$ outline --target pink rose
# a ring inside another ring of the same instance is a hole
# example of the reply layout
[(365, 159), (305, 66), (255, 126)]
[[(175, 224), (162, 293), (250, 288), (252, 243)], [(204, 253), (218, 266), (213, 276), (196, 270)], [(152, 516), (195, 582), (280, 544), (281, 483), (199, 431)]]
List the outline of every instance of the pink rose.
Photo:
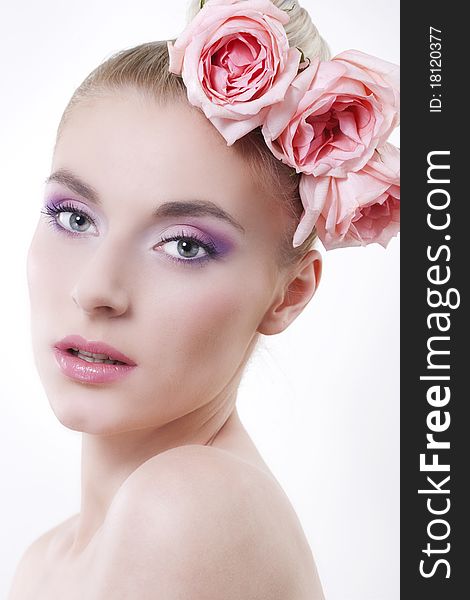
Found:
[(252, 130), (261, 125), (270, 106), (281, 101), (298, 71), (301, 54), (297, 48), (290, 48), (284, 26), (289, 20), (287, 13), (279, 9), (269, 0), (208, 0), (174, 43), (168, 42), (170, 65), (169, 70), (177, 75), (181, 74), (187, 89), (189, 102), (202, 109), (207, 117), (223, 136), (229, 145)]
[(316, 225), (318, 235), (327, 250), (342, 247), (364, 245), (376, 242), (385, 247), (393, 236), (397, 235), (400, 225), (400, 189), (399, 185), (400, 173), (400, 154), (399, 149), (387, 142), (375, 152), (373, 156), (361, 171), (351, 172), (344, 178), (326, 176), (318, 177), (302, 174), (300, 181), (300, 195), (305, 209), (294, 236), (293, 246), (300, 246)]
[(294, 79), (283, 102), (272, 107), (268, 114), (262, 130), (266, 142), (277, 158), (301, 172), (317, 176), (345, 177), (349, 171), (359, 171), (369, 160), (377, 147), (384, 144), (392, 131), (399, 124), (399, 66), (355, 50), (349, 50), (328, 61), (315, 60)]

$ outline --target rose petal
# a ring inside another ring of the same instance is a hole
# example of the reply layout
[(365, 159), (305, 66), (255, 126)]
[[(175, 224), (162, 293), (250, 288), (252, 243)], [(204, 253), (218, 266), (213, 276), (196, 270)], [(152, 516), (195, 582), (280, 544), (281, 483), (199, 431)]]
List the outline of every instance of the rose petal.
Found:
[(349, 173), (347, 177), (339, 178), (330, 176), (316, 177), (302, 174), (299, 189), (304, 210), (293, 240), (293, 246), (300, 245), (308, 236), (315, 225), (319, 237), (327, 250), (343, 247), (365, 245), (377, 242), (385, 248), (392, 237), (398, 234), (400, 225), (399, 176), (399, 149), (388, 143), (376, 151), (371, 159), (361, 171)]
[(358, 172), (365, 167), (377, 148), (384, 145), (391, 131), (399, 123), (399, 91), (394, 87), (398, 67), (360, 52), (351, 51), (342, 54), (329, 61), (322, 61), (300, 73), (294, 80), (287, 91), (284, 101), (272, 107), (262, 130), (266, 143), (277, 158), (304, 174), (344, 178), (352, 171)]

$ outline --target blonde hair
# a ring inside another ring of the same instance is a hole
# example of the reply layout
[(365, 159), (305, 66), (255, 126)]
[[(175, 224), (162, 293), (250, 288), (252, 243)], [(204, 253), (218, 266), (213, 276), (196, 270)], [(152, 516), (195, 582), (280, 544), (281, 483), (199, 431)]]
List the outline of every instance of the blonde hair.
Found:
[[(158, 103), (188, 102), (186, 89), (182, 78), (170, 73), (166, 40), (143, 43), (131, 48), (122, 50), (112, 55), (94, 69), (75, 90), (64, 111), (57, 130), (56, 144), (67, 121), (75, 106), (94, 99), (137, 89), (146, 97)], [(299, 192), (300, 175), (292, 168), (284, 164), (273, 155), (264, 141), (259, 127), (234, 143), (232, 147), (244, 157), (261, 187), (269, 192), (273, 199), (280, 202), (289, 217), (278, 251), (279, 266), (288, 266), (299, 261), (311, 248), (317, 237), (315, 228), (301, 246), (292, 248), (292, 239), (303, 210)], [(272, 0), (275, 5), (289, 12), (290, 19), (285, 28), (291, 46), (301, 49), (305, 57), (327, 59), (330, 55), (328, 47), (320, 36), (307, 11), (294, 0)], [(200, 0), (192, 0), (186, 13), (190, 21), (200, 8)]]

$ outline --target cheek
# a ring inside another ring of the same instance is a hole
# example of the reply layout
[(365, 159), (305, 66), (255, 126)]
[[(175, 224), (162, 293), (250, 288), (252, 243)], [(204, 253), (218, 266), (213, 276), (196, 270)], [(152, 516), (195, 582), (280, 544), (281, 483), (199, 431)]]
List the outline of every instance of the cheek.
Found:
[(156, 369), (164, 367), (167, 376), (165, 381), (174, 383), (174, 392), (180, 396), (184, 387), (191, 395), (212, 396), (225, 386), (240, 367), (267, 305), (266, 292), (270, 290), (259, 275), (249, 282), (247, 272), (244, 277), (228, 268), (224, 274), (221, 269), (213, 278), (208, 271), (207, 276), (170, 280), (165, 282), (165, 292), (161, 289), (154, 306), (155, 315), (154, 326), (146, 329), (147, 341), (145, 346), (154, 348), (152, 361)]
[(67, 308), (72, 302), (70, 294), (73, 275), (77, 266), (63, 245), (59, 247), (51, 232), (47, 231), (44, 224), (40, 223), (35, 232), (29, 247), (27, 257), (27, 278), (31, 315), (31, 331), (33, 338), (33, 342), (40, 337), (44, 340), (51, 338), (55, 333), (69, 329), (70, 323), (66, 323)]
[(85, 266), (93, 257), (93, 247), (84, 245), (80, 246), (75, 242), (71, 242), (65, 238), (65, 235), (55, 232), (45, 223), (40, 221), (33, 236), (27, 255), (27, 277), (31, 300), (49, 297), (51, 301), (61, 302), (62, 308), (67, 307), (67, 302), (71, 300), (71, 291), (79, 275)]
[(43, 233), (41, 224), (39, 224), (34, 234), (28, 250), (27, 259), (27, 278), (31, 307), (33, 313), (35, 308), (39, 308), (44, 302), (52, 296), (52, 290), (57, 279), (55, 276), (58, 260), (58, 256), (54, 251), (54, 246)]

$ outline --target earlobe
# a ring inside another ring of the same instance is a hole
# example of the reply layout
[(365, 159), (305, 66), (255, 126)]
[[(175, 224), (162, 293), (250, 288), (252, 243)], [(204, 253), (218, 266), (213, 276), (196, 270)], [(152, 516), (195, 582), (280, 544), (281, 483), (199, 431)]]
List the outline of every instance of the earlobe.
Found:
[(286, 283), (280, 291), (276, 299), (271, 305), (259, 325), (257, 331), (265, 335), (273, 335), (281, 332), (287, 328), (303, 310), (315, 293), (317, 289), (321, 278), (322, 266), (322, 258), (320, 253), (316, 250), (310, 250), (287, 279)]

